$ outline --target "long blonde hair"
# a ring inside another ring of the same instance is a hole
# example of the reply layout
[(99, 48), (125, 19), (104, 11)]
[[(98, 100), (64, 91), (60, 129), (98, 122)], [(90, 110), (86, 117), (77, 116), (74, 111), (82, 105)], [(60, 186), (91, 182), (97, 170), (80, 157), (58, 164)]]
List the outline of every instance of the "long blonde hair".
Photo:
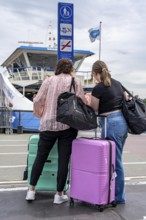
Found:
[(101, 83), (102, 81), (105, 86), (111, 86), (111, 73), (110, 75), (107, 65), (102, 61), (98, 60), (93, 64), (92, 69), (92, 74), (94, 71), (97, 75), (97, 73), (100, 75)]

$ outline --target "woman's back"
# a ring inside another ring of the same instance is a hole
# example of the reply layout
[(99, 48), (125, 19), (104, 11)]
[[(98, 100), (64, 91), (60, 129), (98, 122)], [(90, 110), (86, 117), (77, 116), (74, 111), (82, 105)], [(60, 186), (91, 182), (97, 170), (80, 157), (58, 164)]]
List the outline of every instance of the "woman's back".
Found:
[(111, 84), (110, 86), (106, 86), (101, 82), (95, 86), (92, 92), (92, 95), (99, 99), (100, 99), (99, 110), (99, 114), (111, 111), (116, 110), (121, 108), (121, 105), (123, 97), (123, 91), (120, 82), (116, 81), (118, 80), (111, 79)]
[[(59, 95), (64, 92), (69, 92), (71, 83), (71, 78), (73, 77), (69, 74), (60, 73), (62, 74), (52, 76), (47, 78), (42, 85), (37, 95), (34, 99), (34, 114), (39, 117), (41, 118), (40, 129), (40, 131), (48, 130), (53, 131), (64, 130), (69, 128), (70, 127), (66, 125), (56, 121), (56, 120), (57, 100)], [(76, 95), (79, 96), (85, 103), (85, 99), (83, 90), (80, 82), (79, 79), (75, 79)]]

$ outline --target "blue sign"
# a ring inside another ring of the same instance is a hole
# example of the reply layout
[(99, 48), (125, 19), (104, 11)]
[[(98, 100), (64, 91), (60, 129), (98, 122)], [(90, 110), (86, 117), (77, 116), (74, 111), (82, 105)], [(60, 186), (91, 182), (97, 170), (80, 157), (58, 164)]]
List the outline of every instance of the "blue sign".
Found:
[(58, 3), (58, 60), (64, 58), (70, 59), (70, 60), (74, 61), (74, 53), (73, 55), (74, 47), (74, 40), (73, 35), (74, 31), (73, 20), (73, 4), (67, 3)]

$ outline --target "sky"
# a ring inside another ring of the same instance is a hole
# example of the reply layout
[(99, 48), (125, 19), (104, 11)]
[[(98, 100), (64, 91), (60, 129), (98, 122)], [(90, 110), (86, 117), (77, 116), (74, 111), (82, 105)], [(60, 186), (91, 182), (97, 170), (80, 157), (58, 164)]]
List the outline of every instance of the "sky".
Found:
[[(146, 1), (144, 0), (95, 0), (65, 0), (61, 1), (53, 0), (43, 0), (39, 1), (33, 0), (0, 0), (0, 12), (1, 16), (0, 23), (0, 64), (2, 64), (9, 55), (20, 45), (18, 41), (40, 41), (46, 42), (47, 33), (49, 24), (52, 24), (53, 29), (52, 31), (57, 40), (57, 14), (58, 2), (73, 3), (74, 5), (74, 49), (81, 50), (90, 50), (96, 54), (86, 59), (79, 70), (90, 71), (94, 62), (99, 59), (99, 39), (92, 43), (90, 42), (88, 30), (91, 28), (97, 27), (101, 21), (102, 22), (101, 29), (101, 60), (105, 62), (111, 72), (112, 77), (118, 80), (130, 91), (142, 98), (146, 98), (146, 12)], [(1, 66), (0, 71), (2, 71)]]

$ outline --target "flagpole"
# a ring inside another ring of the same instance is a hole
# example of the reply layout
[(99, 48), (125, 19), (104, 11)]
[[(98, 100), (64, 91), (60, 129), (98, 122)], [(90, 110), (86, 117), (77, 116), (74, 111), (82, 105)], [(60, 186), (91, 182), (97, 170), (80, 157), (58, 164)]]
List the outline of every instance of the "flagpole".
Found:
[(99, 42), (99, 61), (101, 58), (101, 26), (102, 22), (100, 20), (99, 31), (100, 29)]

